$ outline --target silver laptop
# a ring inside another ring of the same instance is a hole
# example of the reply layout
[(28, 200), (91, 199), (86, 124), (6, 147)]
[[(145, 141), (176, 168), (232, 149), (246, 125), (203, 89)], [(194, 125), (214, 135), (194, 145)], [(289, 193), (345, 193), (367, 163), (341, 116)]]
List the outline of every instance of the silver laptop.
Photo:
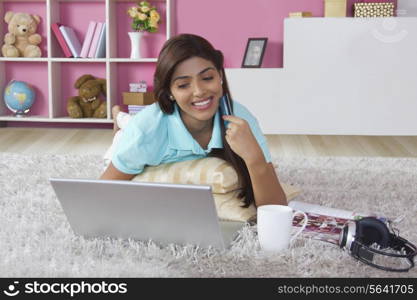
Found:
[(212, 246), (219, 249), (224, 249), (228, 247), (244, 224), (240, 222), (218, 221), (214, 200), (210, 186), (151, 183), (143, 183), (127, 181), (73, 179), (65, 179), (49, 178), (52, 186), (60, 202), (73, 231), (78, 234), (88, 237), (102, 237), (131, 238), (141, 240), (152, 240), (158, 243), (165, 244), (173, 243), (180, 244), (192, 244), (204, 247)]

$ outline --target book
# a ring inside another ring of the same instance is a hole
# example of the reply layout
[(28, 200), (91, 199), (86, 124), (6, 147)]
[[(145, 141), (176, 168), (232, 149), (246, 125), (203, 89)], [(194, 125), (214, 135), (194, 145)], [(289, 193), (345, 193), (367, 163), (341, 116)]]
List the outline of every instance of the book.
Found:
[(81, 51), (80, 55), (82, 58), (86, 58), (88, 57), (88, 53), (91, 45), (92, 40), (96, 26), (97, 23), (94, 21), (90, 21), (86, 34), (86, 35), (83, 42)]
[(136, 114), (147, 107), (147, 105), (128, 105), (128, 111), (129, 115), (134, 115)]
[(59, 28), (62, 25), (59, 23), (53, 23), (51, 26), (51, 28), (63, 52), (64, 56), (68, 58), (73, 57), (72, 53), (67, 44), (64, 37), (61, 32)]
[(81, 44), (74, 31), (71, 27), (61, 25), (59, 28), (63, 36), (71, 51), (72, 55), (76, 58), (80, 57), (81, 48)]
[[(364, 217), (374, 217), (384, 222), (390, 221), (386, 217), (377, 215), (373, 213), (357, 212), (316, 205), (300, 201), (293, 200), (287, 204), (294, 210), (299, 210), (305, 212), (308, 218), (307, 224), (302, 233), (302, 236), (308, 238), (327, 242), (338, 245), (340, 236), (346, 223), (353, 220), (357, 220)], [(296, 228), (302, 227), (304, 224), (304, 219), (302, 215), (295, 215), (292, 226)]]
[(103, 24), (104, 23), (98, 22), (96, 26), (92, 40), (88, 54), (89, 59), (90, 58), (94, 58), (95, 56), (96, 51), (100, 35), (102, 30)]
[(106, 23), (104, 23), (102, 29), (99, 39), (97, 48), (95, 56), (97, 58), (102, 58), (106, 57)]

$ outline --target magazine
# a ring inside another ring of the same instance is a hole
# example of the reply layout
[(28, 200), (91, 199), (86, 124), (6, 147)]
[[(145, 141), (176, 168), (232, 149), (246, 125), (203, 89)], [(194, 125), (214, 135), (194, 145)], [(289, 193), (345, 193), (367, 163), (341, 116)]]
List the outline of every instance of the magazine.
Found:
[[(312, 204), (300, 201), (291, 201), (288, 205), (294, 210), (299, 210), (305, 212), (308, 218), (308, 221), (306, 226), (302, 233), (302, 236), (313, 239), (327, 242), (338, 245), (339, 243), (339, 238), (346, 223), (352, 220), (356, 220), (365, 217), (375, 217), (384, 222), (388, 222), (387, 218), (368, 213), (362, 213), (338, 209), (322, 206)], [(293, 227), (298, 228), (304, 226), (304, 217), (301, 215), (296, 215), (293, 220)]]

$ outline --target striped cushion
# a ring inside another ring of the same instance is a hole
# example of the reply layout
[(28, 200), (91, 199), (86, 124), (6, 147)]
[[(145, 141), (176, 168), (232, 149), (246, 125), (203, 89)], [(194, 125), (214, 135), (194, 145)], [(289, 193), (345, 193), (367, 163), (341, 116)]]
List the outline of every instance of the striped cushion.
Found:
[(248, 221), (252, 219), (256, 216), (256, 209), (254, 205), (251, 205), (247, 208), (240, 207), (243, 205), (243, 199), (238, 199), (239, 190), (238, 190), (223, 194), (213, 194), (215, 202), (218, 218), (222, 220), (241, 221)]
[[(243, 204), (243, 199), (239, 199), (238, 196), (240, 190), (236, 190), (228, 193), (222, 194), (213, 194), (215, 202), (217, 212), (219, 219), (225, 220), (240, 221), (256, 221), (256, 209), (253, 204), (246, 208), (241, 207)], [(288, 201), (297, 196), (301, 191), (295, 187), (291, 185), (280, 183), (287, 197)]]
[(208, 157), (208, 158), (163, 164), (156, 166), (147, 166), (144, 171), (133, 179), (134, 181), (151, 182), (158, 182), (182, 184), (191, 184), (212, 185), (212, 193), (225, 193), (239, 189), (238, 178), (237, 174), (233, 167), (227, 162), (221, 159), (213, 157)]
[[(134, 177), (132, 181), (184, 184), (194, 184), (211, 185), (216, 207), (219, 218), (224, 220), (243, 221), (253, 220), (256, 216), (256, 209), (253, 204), (247, 208), (242, 208), (243, 200), (237, 197), (241, 188), (238, 182), (238, 177), (236, 172), (232, 166), (227, 162), (221, 159), (213, 157), (208, 158), (164, 164), (157, 166), (149, 166), (145, 168), (144, 172)], [(289, 201), (300, 193), (300, 190), (293, 186), (281, 183), (281, 185)]]

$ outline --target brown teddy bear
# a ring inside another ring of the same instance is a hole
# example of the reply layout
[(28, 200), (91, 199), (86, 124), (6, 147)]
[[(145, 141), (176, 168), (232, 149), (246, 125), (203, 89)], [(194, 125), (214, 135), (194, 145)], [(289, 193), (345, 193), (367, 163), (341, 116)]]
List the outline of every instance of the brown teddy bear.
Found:
[(79, 89), (79, 96), (69, 97), (67, 104), (67, 111), (70, 117), (75, 118), (107, 118), (107, 113), (106, 102), (100, 99), (100, 95), (102, 92), (105, 97), (106, 95), (106, 80), (104, 79), (96, 78), (90, 74), (86, 74), (77, 79), (74, 86), (75, 88)]
[(37, 27), (41, 20), (39, 16), (25, 13), (15, 13), (9, 10), (5, 15), (4, 19), (6, 23), (8, 23), (8, 32), (3, 39), (5, 43), (2, 47), (2, 55), (5, 57), (41, 57), (41, 49), (37, 46), (42, 42), (42, 37), (36, 33)]

